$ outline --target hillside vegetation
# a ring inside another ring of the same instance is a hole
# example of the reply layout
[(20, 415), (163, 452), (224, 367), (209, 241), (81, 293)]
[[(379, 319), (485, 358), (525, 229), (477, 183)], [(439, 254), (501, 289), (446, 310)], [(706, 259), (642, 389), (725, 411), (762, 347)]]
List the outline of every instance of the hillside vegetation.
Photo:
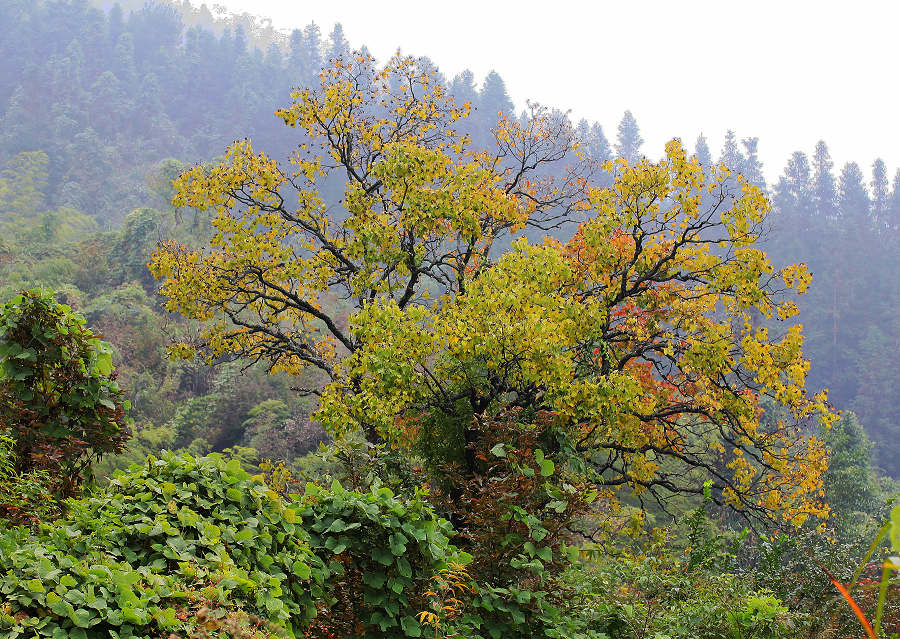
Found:
[(287, 35), (263, 20), (180, 3), (0, 0), (0, 56), (0, 560), (0, 637), (244, 637), (687, 638), (892, 637), (900, 633), (900, 509), (897, 504), (896, 320), (900, 172), (891, 185), (883, 162), (875, 161), (870, 179), (852, 162), (836, 176), (824, 141), (811, 157), (796, 152), (775, 185), (765, 184), (756, 139), (730, 135), (716, 160), (702, 137), (689, 147), (676, 139), (647, 158), (637, 121), (626, 112), (611, 143), (601, 127), (536, 104), (516, 112), (499, 75), (444, 77), (432, 60), (399, 54), (382, 63), (346, 41), (338, 24), (326, 38), (315, 24)]

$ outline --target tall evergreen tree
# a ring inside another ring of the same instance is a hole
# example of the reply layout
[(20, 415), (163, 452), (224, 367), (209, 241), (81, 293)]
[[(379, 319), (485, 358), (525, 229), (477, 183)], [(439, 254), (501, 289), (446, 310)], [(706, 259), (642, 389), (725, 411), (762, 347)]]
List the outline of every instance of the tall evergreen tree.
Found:
[(598, 123), (594, 123), (591, 127), (588, 137), (588, 149), (591, 159), (598, 163), (604, 163), (613, 159), (612, 151), (609, 143), (604, 133), (602, 126)]
[(113, 6), (107, 15), (107, 21), (106, 38), (108, 51), (114, 48), (125, 28), (124, 21), (124, 16), (121, 6), (117, 1)]
[(317, 75), (323, 64), (322, 55), (322, 44), (320, 28), (314, 23), (310, 23), (302, 31), (297, 29), (292, 31), (289, 41), (289, 57), (288, 61), (292, 84), (305, 86), (311, 83)]
[(322, 43), (321, 32), (318, 26), (313, 22), (305, 27), (303, 32), (304, 48), (306, 57), (305, 64), (307, 71), (307, 76), (304, 78), (306, 82), (311, 82), (318, 74), (323, 65), (322, 52), (323, 47)]
[(590, 132), (590, 126), (588, 122), (585, 118), (581, 118), (575, 127), (575, 134), (583, 150), (584, 148), (585, 150), (589, 142)]
[(896, 292), (891, 297), (891, 292), (877, 282), (875, 288), (877, 297), (887, 298), (884, 310), (874, 318), (858, 317), (857, 333), (861, 333), (855, 345), (853, 376), (858, 382), (856, 391), (850, 399), (849, 405), (867, 425), (866, 430), (884, 444), (877, 455), (879, 465), (896, 477), (900, 477), (900, 460), (889, 442), (897, 442), (900, 437), (900, 405), (896, 400), (896, 354), (900, 348), (900, 324), (895, 311), (897, 301)]
[[(870, 198), (865, 186), (863, 174), (858, 164), (853, 161), (844, 165), (839, 182), (838, 209), (842, 218), (854, 224), (867, 224), (870, 220), (869, 214), (871, 206)], [(857, 231), (862, 230), (857, 227)]]
[(248, 44), (246, 30), (243, 24), (238, 24), (235, 28), (233, 42), (233, 57), (239, 57), (247, 54), (248, 50)]
[(416, 59), (416, 65), (417, 69), (420, 73), (432, 76), (434, 82), (447, 86), (447, 81), (444, 75), (440, 71), (439, 67), (432, 59), (427, 56), (423, 56)]
[(895, 174), (892, 186), (892, 190), (889, 205), (888, 213), (886, 222), (886, 226), (891, 229), (896, 229), (900, 224), (900, 169), (898, 169)]
[(114, 61), (111, 71), (122, 84), (130, 89), (136, 88), (138, 75), (135, 60), (135, 51), (133, 37), (130, 32), (125, 32), (120, 35), (114, 49)]
[(478, 91), (475, 84), (474, 75), (471, 70), (466, 69), (453, 78), (450, 86), (450, 90), (457, 103), (461, 105), (468, 102), (473, 107), (477, 106), (478, 95)]
[(743, 173), (745, 159), (739, 149), (737, 138), (734, 131), (729, 129), (726, 133), (726, 135), (719, 163), (724, 165), (734, 173)]
[(305, 46), (303, 31), (299, 29), (293, 29), (289, 38), (289, 48), (288, 63), (289, 69), (292, 73), (305, 75), (307, 71), (304, 67), (306, 55), (304, 50)]
[(280, 73), (283, 65), (283, 56), (281, 47), (274, 43), (271, 43), (267, 49), (264, 64), (269, 69), (267, 77), (275, 81), (281, 81)]
[(833, 164), (826, 143), (821, 140), (817, 142), (813, 159), (813, 168), (814, 172), (813, 181), (814, 202), (817, 215), (820, 219), (832, 219), (837, 213), (837, 191), (836, 182), (833, 172)]
[(870, 184), (872, 196), (872, 206), (871, 215), (876, 226), (881, 227), (885, 224), (888, 211), (890, 193), (889, 188), (886, 165), (882, 159), (879, 158), (874, 161), (872, 169), (872, 180)]
[(166, 66), (168, 61), (177, 54), (177, 49), (181, 43), (184, 26), (179, 12), (171, 4), (159, 2), (147, 2), (142, 8), (130, 14), (127, 23), (127, 29), (134, 37), (134, 53), (139, 72), (147, 65)]
[(713, 161), (710, 149), (705, 136), (701, 133), (698, 137), (695, 144), (695, 150), (694, 154), (701, 166), (707, 171), (713, 166)]
[(482, 88), (479, 94), (479, 106), (485, 117), (495, 121), (498, 114), (507, 115), (512, 115), (514, 112), (514, 105), (507, 92), (506, 86), (502, 78), (496, 71), (491, 70), (485, 78)]
[(618, 126), (617, 133), (617, 139), (615, 150), (617, 157), (624, 158), (631, 164), (637, 163), (641, 156), (640, 150), (644, 141), (640, 135), (639, 127), (631, 111), (626, 110)]
[(613, 173), (602, 168), (604, 164), (614, 159), (611, 147), (601, 125), (595, 122), (590, 128), (587, 139), (587, 154), (590, 159), (596, 166), (596, 180), (599, 186), (604, 187), (612, 186), (613, 180)]
[(830, 452), (829, 467), (824, 476), (824, 487), (828, 502), (835, 510), (834, 528), (840, 537), (854, 541), (865, 535), (866, 524), (873, 524), (871, 518), (880, 516), (885, 501), (873, 462), (873, 444), (854, 413), (848, 412), (843, 414), (840, 420), (829, 429), (822, 431), (822, 437)]
[(777, 218), (781, 221), (780, 232), (808, 232), (814, 213), (814, 197), (811, 179), (810, 165), (807, 157), (803, 152), (797, 151), (792, 155), (785, 168), (784, 173), (774, 188), (774, 202), (781, 215)]
[(752, 138), (745, 138), (742, 142), (746, 152), (746, 157), (743, 164), (742, 173), (749, 183), (764, 189), (766, 188), (766, 183), (762, 171), (762, 164), (758, 156), (758, 138), (754, 137)]
[(6, 110), (0, 122), (0, 146), (9, 153), (13, 154), (35, 148), (35, 141), (42, 139), (39, 127), (34, 117), (34, 100), (30, 100), (23, 85), (19, 85), (12, 94), (6, 106)]
[(113, 137), (132, 117), (133, 103), (129, 98), (127, 92), (113, 72), (107, 71), (98, 78), (91, 86), (89, 90), (90, 100), (89, 104), (92, 117), (91, 124), (94, 129), (106, 137)]
[(350, 51), (350, 45), (345, 36), (342, 25), (339, 22), (335, 24), (333, 29), (329, 36), (328, 53), (328, 59), (334, 59), (346, 56)]

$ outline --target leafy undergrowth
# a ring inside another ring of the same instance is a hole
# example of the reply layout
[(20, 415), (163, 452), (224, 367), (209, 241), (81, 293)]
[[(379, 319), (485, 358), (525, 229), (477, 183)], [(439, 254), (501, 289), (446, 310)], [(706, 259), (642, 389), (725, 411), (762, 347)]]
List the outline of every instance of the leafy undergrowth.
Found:
[(811, 636), (807, 633), (810, 620), (808, 615), (791, 611), (770, 591), (755, 588), (749, 579), (730, 573), (700, 573), (688, 570), (685, 563), (673, 558), (630, 557), (581, 567), (572, 571), (572, 581), (578, 584), (578, 606), (592, 618), (592, 626), (616, 639), (788, 639)]
[[(303, 494), (285, 496), (243, 470), (239, 462), (214, 455), (203, 458), (168, 454), (116, 476), (107, 489), (68, 503), (67, 516), (48, 525), (0, 528), (0, 636), (13, 639), (39, 637), (86, 639), (192, 639), (300, 637), (304, 639), (432, 637), (479, 639), (535, 636), (595, 639), (768, 639), (855, 636), (851, 618), (831, 622), (809, 611), (798, 613), (788, 591), (764, 588), (779, 581), (759, 564), (758, 575), (735, 569), (730, 540), (703, 532), (704, 516), (700, 508), (687, 522), (689, 546), (682, 553), (662, 538), (645, 552), (587, 553), (571, 564), (557, 548), (559, 574), (550, 581), (526, 568), (501, 580), (484, 580), (487, 568), (450, 544), (455, 531), (429, 507), (423, 490), (403, 498), (382, 485), (364, 491), (309, 483)], [(504, 559), (513, 567), (528, 560), (528, 543), (534, 544), (534, 528), (497, 512), (496, 563)], [(856, 592), (867, 610), (878, 596), (877, 575), (865, 572)], [(511, 477), (527, 467), (548, 481), (552, 468), (536, 455), (521, 466), (510, 466)], [(885, 637), (895, 631), (896, 589), (890, 588), (884, 616)], [(485, 554), (490, 544), (468, 531), (469, 548)], [(496, 463), (511, 463), (517, 448), (495, 452)], [(537, 547), (530, 563), (549, 566)], [(516, 491), (511, 484), (499, 492), (502, 498)], [(522, 622), (499, 623), (519, 615)]]
[(419, 499), (401, 500), (385, 489), (364, 493), (344, 490), (336, 484), (329, 488), (311, 487), (308, 494), (285, 500), (258, 478), (251, 478), (236, 461), (213, 456), (198, 459), (170, 454), (116, 476), (108, 490), (87, 498), (70, 501), (68, 516), (31, 534), (25, 528), (10, 528), (0, 533), (0, 593), (3, 599), (0, 633), (5, 637), (101, 638), (212, 637), (332, 636), (324, 625), (337, 623), (337, 615), (321, 615), (316, 626), (309, 627), (318, 610), (342, 614), (341, 600), (354, 603), (356, 631), (364, 629), (369, 637), (421, 636), (424, 628), (414, 616), (432, 577), (457, 558), (448, 542), (450, 524), (437, 518)]

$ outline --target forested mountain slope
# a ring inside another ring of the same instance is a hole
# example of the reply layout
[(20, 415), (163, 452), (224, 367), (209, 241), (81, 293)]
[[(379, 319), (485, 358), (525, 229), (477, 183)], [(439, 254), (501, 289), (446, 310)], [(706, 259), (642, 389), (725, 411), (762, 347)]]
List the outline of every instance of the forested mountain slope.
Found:
[[(248, 137), (275, 156), (298, 142), (286, 136), (273, 111), (288, 102), (291, 88), (313, 82), (324, 60), (363, 44), (346, 42), (339, 25), (321, 30), (314, 23), (288, 34), (250, 16), (231, 17), (185, 3), (0, 0), (0, 167), (0, 263), (5, 291), (37, 282), (72, 288), (75, 304), (89, 308), (108, 298), (111, 313), (127, 308), (147, 309), (116, 320), (124, 333), (137, 316), (165, 326), (153, 294), (155, 285), (143, 265), (156, 241), (177, 233), (186, 240), (204, 230), (201, 222), (171, 208), (169, 182), (183, 166), (212, 159), (236, 138)], [(856, 163), (835, 171), (823, 141), (811, 159), (798, 151), (771, 190), (776, 208), (766, 246), (776, 263), (807, 262), (815, 282), (801, 302), (813, 388), (829, 387), (836, 408), (854, 410), (879, 447), (881, 465), (896, 477), (900, 471), (895, 449), (900, 434), (897, 395), (900, 377), (893, 360), (900, 347), (898, 221), (900, 217), (900, 177), (890, 183), (885, 165), (877, 160), (869, 178)], [(487, 145), (496, 113), (516, 113), (499, 74), (491, 73), (480, 84), (469, 71), (446, 81), (459, 102), (471, 102), (476, 111), (469, 128), (476, 145)], [(619, 155), (632, 159), (661, 150), (643, 148), (637, 122), (626, 112), (611, 144), (600, 125), (581, 122), (577, 128), (589, 156), (600, 163)], [(717, 158), (701, 137), (693, 149), (703, 163), (723, 162), (761, 186), (766, 182), (756, 152), (759, 140), (729, 135)], [(246, 407), (229, 435), (215, 436), (215, 447), (247, 440), (238, 434), (251, 406)], [(167, 342), (161, 328), (152, 328), (154, 349)], [(108, 319), (97, 316), (103, 330), (115, 333)], [(172, 409), (158, 413), (152, 421), (171, 417)], [(159, 405), (158, 397), (146, 396), (144, 405)], [(83, 261), (85, 255), (103, 255), (103, 260)], [(423, 57), (423, 69), (436, 64)]]

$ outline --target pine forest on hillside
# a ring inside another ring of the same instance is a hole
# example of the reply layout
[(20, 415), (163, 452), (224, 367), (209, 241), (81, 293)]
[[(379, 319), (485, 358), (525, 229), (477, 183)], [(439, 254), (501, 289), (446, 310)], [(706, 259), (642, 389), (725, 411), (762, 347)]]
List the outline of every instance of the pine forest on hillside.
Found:
[(758, 150), (767, 140), (728, 131), (722, 149), (711, 149), (704, 136), (649, 149), (630, 110), (617, 123), (575, 122), (551, 105), (513, 104), (500, 73), (442, 75), (439, 60), (403, 55), (377, 61), (337, 25), (282, 31), (263, 18), (179, 0), (0, 0), (0, 461), (0, 637), (152, 638), (399, 637), (643, 639), (684, 638), (898, 637), (900, 632), (900, 401), (900, 314), (900, 167), (892, 177), (885, 163), (834, 165), (826, 140), (789, 158), (777, 181), (767, 183)]

